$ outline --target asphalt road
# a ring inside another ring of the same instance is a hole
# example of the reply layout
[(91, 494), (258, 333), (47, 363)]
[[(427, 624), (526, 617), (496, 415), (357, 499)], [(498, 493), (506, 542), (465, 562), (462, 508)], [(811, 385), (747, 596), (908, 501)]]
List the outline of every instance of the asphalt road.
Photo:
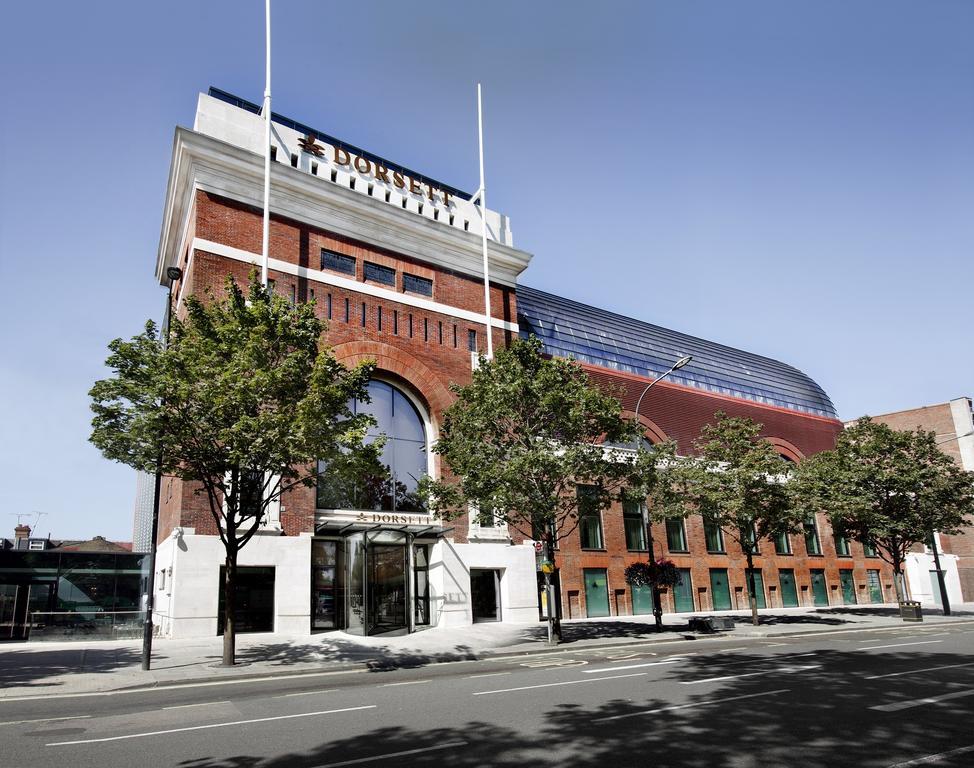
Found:
[(905, 626), (894, 630), (820, 633), (805, 637), (749, 640), (718, 638), (666, 643), (636, 643), (623, 648), (547, 651), (532, 655), (394, 669), (382, 665), (301, 676), (270, 676), (256, 680), (205, 682), (110, 693), (0, 700), (0, 768), (67, 765), (71, 768), (138, 766), (196, 768), (337, 768), (341, 766), (577, 766), (581, 768), (639, 766), (692, 767), (811, 766), (879, 768), (931, 765), (946, 768), (974, 767), (974, 625)]

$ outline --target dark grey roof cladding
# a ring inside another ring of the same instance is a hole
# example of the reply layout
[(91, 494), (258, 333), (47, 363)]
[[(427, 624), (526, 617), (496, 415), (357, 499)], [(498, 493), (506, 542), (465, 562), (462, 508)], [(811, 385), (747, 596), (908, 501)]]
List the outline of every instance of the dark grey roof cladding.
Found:
[(659, 376), (683, 355), (693, 355), (693, 362), (669, 375), (668, 380), (703, 390), (825, 417), (838, 418), (834, 406), (822, 388), (799, 370), (777, 361), (586, 305), (519, 284), (517, 288), (518, 320), (523, 338), (533, 334), (539, 338), (549, 354), (648, 377)]

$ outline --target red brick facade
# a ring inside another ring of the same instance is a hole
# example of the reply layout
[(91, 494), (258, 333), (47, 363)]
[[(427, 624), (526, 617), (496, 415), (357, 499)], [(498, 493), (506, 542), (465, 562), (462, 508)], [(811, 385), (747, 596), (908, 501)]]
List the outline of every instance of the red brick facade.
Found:
[[(363, 264), (367, 261), (395, 270), (395, 291), (402, 295), (404, 272), (434, 281), (432, 300), (445, 307), (439, 313), (272, 269), (268, 272), (277, 292), (300, 301), (315, 299), (318, 314), (327, 324), (326, 340), (340, 360), (350, 365), (369, 358), (377, 362), (378, 371), (411, 391), (427, 408), (435, 435), (442, 412), (452, 400), (449, 385), (469, 382), (471, 369), (468, 332), (476, 332), (478, 349), (484, 349), (484, 326), (450, 314), (448, 307), (480, 313), (483, 305), (483, 285), (478, 280), (333, 234), (321, 228), (273, 216), (270, 233), (270, 258), (315, 271), (321, 268), (320, 255), (322, 248), (356, 258), (354, 280), (364, 284)], [(640, 417), (651, 440), (675, 439), (685, 452), (718, 410), (756, 420), (783, 454), (794, 460), (831, 447), (842, 425), (836, 421), (662, 382), (643, 399)], [(830, 604), (842, 604), (838, 569), (852, 569), (859, 602), (867, 602), (866, 570), (881, 569), (883, 589), (891, 596), (892, 582), (887, 566), (864, 556), (858, 544), (852, 544), (853, 557), (837, 558), (827, 521), (818, 520), (823, 556), (808, 556), (801, 536), (792, 537), (793, 555), (774, 556), (772, 543), (764, 541), (755, 565), (762, 570), (770, 607), (780, 607), (778, 568), (793, 568), (801, 605), (811, 605), (809, 569), (824, 569)], [(607, 569), (611, 614), (629, 614), (633, 610), (631, 594), (621, 574), (626, 565), (647, 555), (626, 550), (621, 508), (607, 510), (603, 519), (604, 551), (581, 551), (577, 532), (561, 540), (557, 560), (561, 575), (563, 611), (566, 616), (585, 616), (586, 610), (582, 573), (585, 568)], [(190, 231), (196, 238), (253, 254), (260, 252), (261, 218), (259, 210), (198, 191), (191, 212)], [(727, 554), (707, 554), (700, 519), (691, 517), (685, 524), (690, 553), (669, 553), (679, 566), (691, 568), (695, 611), (711, 609), (709, 568), (727, 568), (734, 607), (744, 608), (744, 557), (726, 535)], [(216, 534), (206, 498), (189, 485), (168, 477), (163, 482), (160, 524), (160, 541), (177, 525), (193, 527), (197, 533)], [(185, 286), (175, 285), (176, 295), (221, 290), (228, 273), (245, 282), (252, 265), (201, 248), (182, 257)], [(315, 491), (300, 487), (282, 497), (281, 523), (286, 536), (314, 530)], [(630, 415), (647, 379), (586, 365), (594, 382), (617, 391)], [(516, 294), (514, 288), (492, 285), (493, 317), (516, 323)], [(665, 530), (659, 525), (653, 529), (658, 554), (667, 554)], [(452, 535), (460, 544), (466, 541), (466, 520), (458, 520)], [(493, 341), (498, 347), (509, 342), (512, 333), (495, 329)], [(664, 595), (664, 608), (673, 610), (672, 595)]]

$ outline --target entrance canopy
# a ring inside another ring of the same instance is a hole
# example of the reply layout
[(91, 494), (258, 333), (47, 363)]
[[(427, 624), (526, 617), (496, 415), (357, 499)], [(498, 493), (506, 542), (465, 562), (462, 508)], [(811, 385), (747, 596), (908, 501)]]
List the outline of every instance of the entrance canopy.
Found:
[(326, 520), (316, 525), (315, 535), (347, 535), (360, 532), (389, 531), (404, 533), (414, 537), (431, 538), (440, 538), (455, 528), (422, 523), (400, 524), (377, 523), (342, 520)]

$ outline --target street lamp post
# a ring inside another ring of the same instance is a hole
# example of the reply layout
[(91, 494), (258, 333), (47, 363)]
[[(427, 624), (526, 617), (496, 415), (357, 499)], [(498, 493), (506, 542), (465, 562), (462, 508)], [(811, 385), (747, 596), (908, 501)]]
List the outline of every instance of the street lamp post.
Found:
[[(639, 418), (641, 403), (647, 392), (662, 379), (691, 362), (692, 356), (686, 355), (676, 361), (671, 368), (659, 376), (644, 388), (637, 401), (635, 412), (637, 423)], [(654, 582), (651, 586), (654, 619), (657, 633), (662, 631), (662, 613), (661, 598), (658, 586)], [(655, 563), (654, 542), (651, 519), (644, 504), (645, 526), (647, 535), (648, 555), (650, 564)], [(635, 446), (637, 454), (643, 450), (643, 439), (641, 434), (637, 437)]]
[[(153, 629), (154, 589), (155, 565), (156, 557), (162, 470), (162, 452), (160, 451), (157, 461), (154, 488), (153, 510), (146, 591), (145, 611), (141, 665), (142, 670), (146, 671), (150, 670)], [(164, 348), (168, 344), (168, 340), (172, 307), (173, 284), (182, 277), (182, 270), (176, 267), (168, 267), (165, 274), (169, 280), (166, 309), (161, 337)]]

